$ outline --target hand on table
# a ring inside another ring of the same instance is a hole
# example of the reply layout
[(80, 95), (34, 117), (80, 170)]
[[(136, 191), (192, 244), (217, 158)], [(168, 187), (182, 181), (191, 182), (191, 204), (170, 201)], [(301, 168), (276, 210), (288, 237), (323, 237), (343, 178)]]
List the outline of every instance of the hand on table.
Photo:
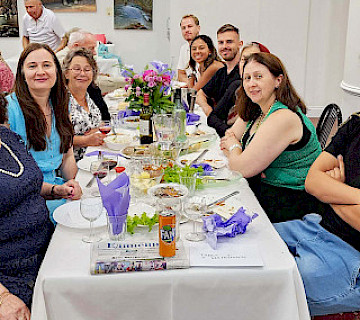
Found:
[(230, 131), (229, 133), (228, 130), (225, 134), (225, 136), (221, 138), (220, 145), (221, 150), (222, 150), (227, 157), (229, 156), (229, 149), (232, 145), (237, 144), (239, 144), (239, 140), (236, 137), (234, 133)]
[(332, 169), (325, 172), (326, 174), (330, 176), (334, 179), (339, 181), (345, 183), (345, 169), (342, 155), (338, 155), (337, 158), (337, 162), (338, 162), (337, 166)]
[(0, 308), (0, 319), (3, 320), (30, 320), (30, 311), (27, 307), (23, 301), (16, 296), (12, 294), (10, 294), (3, 298), (3, 301)]
[(62, 185), (57, 185), (55, 189), (55, 194), (63, 198), (68, 199), (77, 200), (81, 198), (82, 194), (82, 190), (78, 182), (72, 179), (66, 182)]

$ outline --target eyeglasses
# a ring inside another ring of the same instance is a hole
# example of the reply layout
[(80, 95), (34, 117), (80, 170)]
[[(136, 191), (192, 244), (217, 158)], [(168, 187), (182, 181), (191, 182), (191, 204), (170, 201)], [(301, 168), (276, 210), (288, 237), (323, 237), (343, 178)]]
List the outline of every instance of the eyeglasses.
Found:
[(93, 69), (89, 67), (82, 68), (78, 67), (73, 67), (75, 68), (70, 68), (67, 70), (71, 70), (76, 74), (80, 74), (82, 70), (85, 73), (92, 73), (93, 71)]

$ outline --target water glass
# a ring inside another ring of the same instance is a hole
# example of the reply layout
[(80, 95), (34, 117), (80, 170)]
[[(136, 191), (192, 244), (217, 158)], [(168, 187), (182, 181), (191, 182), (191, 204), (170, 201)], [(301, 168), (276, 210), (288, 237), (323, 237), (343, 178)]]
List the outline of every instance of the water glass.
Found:
[(80, 201), (80, 212), (84, 219), (85, 219), (90, 222), (90, 231), (89, 236), (85, 236), (81, 239), (85, 242), (90, 243), (99, 241), (102, 239), (98, 236), (95, 236), (93, 232), (93, 222), (99, 218), (102, 212), (103, 208), (102, 200), (100, 196), (83, 196)]
[(192, 241), (201, 241), (205, 239), (205, 234), (202, 232), (198, 232), (196, 228), (196, 220), (200, 218), (204, 215), (205, 211), (206, 204), (205, 199), (204, 197), (194, 196), (189, 198), (188, 198), (186, 203), (185, 204), (185, 214), (193, 224), (193, 228), (192, 232), (187, 233), (186, 236), (185, 236), (187, 240)]
[(184, 185), (185, 186), (188, 188), (189, 194), (190, 196), (194, 195), (196, 187), (196, 183), (198, 176), (196, 173), (190, 176), (186, 176), (182, 175), (182, 172), (180, 172), (179, 177), (180, 184)]
[(126, 228), (126, 224), (127, 214), (120, 215), (116, 215), (112, 216), (107, 214), (107, 223), (109, 239), (112, 240), (117, 241), (121, 241), (125, 240)]

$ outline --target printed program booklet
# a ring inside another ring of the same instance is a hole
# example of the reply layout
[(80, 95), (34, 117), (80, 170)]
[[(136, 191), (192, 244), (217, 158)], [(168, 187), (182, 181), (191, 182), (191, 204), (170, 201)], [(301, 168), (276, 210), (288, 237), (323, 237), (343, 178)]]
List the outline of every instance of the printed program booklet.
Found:
[(134, 271), (167, 270), (165, 269), (189, 268), (189, 259), (181, 241), (177, 242), (176, 256), (169, 258), (164, 258), (159, 255), (159, 243), (156, 241), (101, 241), (103, 242), (93, 243), (91, 247), (91, 257), (90, 270), (91, 274), (95, 274), (118, 273)]

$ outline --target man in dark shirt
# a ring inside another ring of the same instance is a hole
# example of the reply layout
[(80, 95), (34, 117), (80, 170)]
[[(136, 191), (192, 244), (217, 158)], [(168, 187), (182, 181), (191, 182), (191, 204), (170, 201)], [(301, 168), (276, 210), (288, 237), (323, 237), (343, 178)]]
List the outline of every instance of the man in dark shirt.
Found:
[(206, 85), (197, 92), (197, 102), (201, 107), (206, 115), (207, 117), (221, 98), (222, 98), (230, 84), (234, 81), (240, 79), (238, 62), (240, 58), (240, 49), (243, 43), (240, 39), (239, 30), (234, 26), (230, 24), (224, 24), (217, 32), (218, 46), (218, 50), (221, 56), (225, 61), (226, 66), (218, 70)]
[(305, 183), (306, 191), (317, 197), (324, 205), (320, 213), (322, 217), (316, 214), (308, 214), (301, 220), (296, 220), (280, 223), (274, 225), (294, 256), (303, 280), (311, 316), (356, 311), (360, 311), (360, 170), (360, 113), (351, 116), (349, 120), (341, 126), (328, 147), (320, 155), (310, 169)]

